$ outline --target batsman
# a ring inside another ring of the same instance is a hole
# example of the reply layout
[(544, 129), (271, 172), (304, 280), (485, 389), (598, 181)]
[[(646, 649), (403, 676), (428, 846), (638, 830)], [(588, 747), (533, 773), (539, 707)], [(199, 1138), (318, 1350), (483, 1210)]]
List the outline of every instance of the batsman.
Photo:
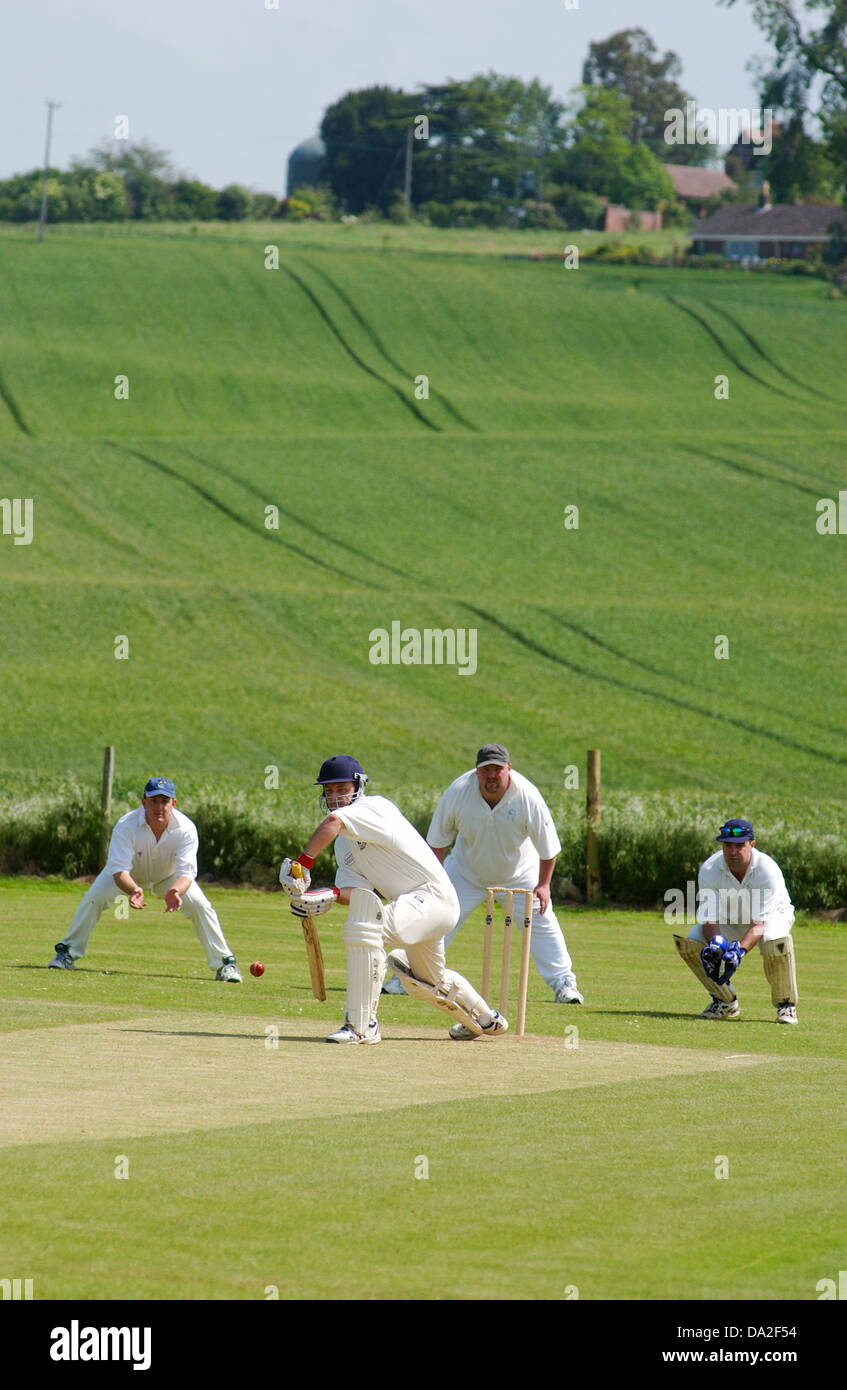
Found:
[[(344, 934), (347, 957), (347, 995), (344, 1022), (326, 1041), (341, 1044), (380, 1043), (377, 1009), (386, 963), (385, 947), (392, 949), (388, 962), (412, 997), (424, 999), (460, 1023), (475, 1037), (497, 1037), (509, 1030), (506, 1018), (490, 1007), (465, 978), (445, 967), (444, 936), (455, 926), (459, 915), (458, 899), (447, 874), (424, 839), (387, 797), (365, 795), (367, 776), (358, 760), (348, 755), (334, 755), (323, 762), (316, 782), (326, 814), (296, 860), (284, 859), (279, 876), (283, 888), (291, 897), (291, 911), (299, 917), (320, 915), (336, 902), (350, 906)], [(311, 870), (318, 854), (333, 843), (337, 866), (334, 887), (311, 890)]]

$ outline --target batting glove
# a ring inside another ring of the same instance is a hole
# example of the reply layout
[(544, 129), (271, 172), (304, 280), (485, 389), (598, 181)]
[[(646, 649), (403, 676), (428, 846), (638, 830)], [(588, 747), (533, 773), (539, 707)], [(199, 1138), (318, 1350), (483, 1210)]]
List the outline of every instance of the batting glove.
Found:
[(724, 949), (722, 959), (723, 971), (716, 983), (721, 985), (726, 984), (738, 968), (746, 952), (740, 945), (738, 941), (734, 941)]
[[(285, 891), (295, 898), (301, 897), (309, 888), (311, 881), (310, 869), (313, 861), (305, 862), (305, 857), (301, 855), (299, 859), (293, 861), (289, 858), (284, 859), (281, 865), (279, 873), (279, 880)], [(291, 870), (294, 862), (300, 866), (301, 877), (293, 876)]]
[(718, 983), (718, 976), (726, 949), (728, 944), (723, 936), (717, 935), (702, 948), (700, 955), (704, 970), (708, 978)]
[(319, 915), (327, 911), (335, 902), (339, 894), (339, 890), (333, 887), (309, 892), (298, 899), (293, 899), (290, 906), (293, 915), (303, 918)]

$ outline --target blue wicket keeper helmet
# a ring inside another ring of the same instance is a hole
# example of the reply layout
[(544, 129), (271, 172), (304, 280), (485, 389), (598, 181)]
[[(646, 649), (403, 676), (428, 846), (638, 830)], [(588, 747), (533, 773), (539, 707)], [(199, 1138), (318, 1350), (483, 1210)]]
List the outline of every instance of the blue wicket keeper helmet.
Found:
[(315, 785), (323, 786), (328, 783), (339, 782), (352, 782), (355, 787), (353, 801), (363, 794), (368, 778), (361, 765), (354, 757), (347, 755), (334, 755), (323, 762)]

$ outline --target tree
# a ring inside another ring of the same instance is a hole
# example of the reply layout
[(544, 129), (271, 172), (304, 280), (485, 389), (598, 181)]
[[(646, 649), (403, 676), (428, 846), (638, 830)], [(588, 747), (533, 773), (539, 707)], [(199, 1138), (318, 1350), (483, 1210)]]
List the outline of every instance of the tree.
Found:
[[(838, 181), (843, 185), (847, 177), (847, 0), (805, 0), (804, 10), (821, 12), (823, 23), (816, 29), (800, 17), (798, 0), (750, 0), (755, 19), (775, 48), (771, 59), (750, 64), (759, 77), (761, 101), (764, 107), (788, 113), (795, 153), (796, 183), (801, 184), (810, 175), (802, 173), (803, 161), (809, 154), (798, 133), (814, 99), (817, 104), (816, 116), (827, 145), (826, 155), (838, 171)], [(730, 8), (737, 0), (718, 0)]]
[(183, 178), (168, 186), (168, 203), (166, 215), (180, 221), (212, 221), (218, 216), (218, 192), (200, 181)]
[(582, 86), (571, 130), (572, 142), (561, 164), (565, 183), (635, 208), (654, 209), (674, 198), (673, 182), (658, 157), (644, 143), (632, 144), (628, 137), (632, 116), (630, 100), (614, 91), (596, 86)]
[(217, 216), (224, 220), (244, 220), (248, 215), (251, 204), (251, 195), (247, 189), (237, 184), (230, 184), (221, 190), (217, 198)]
[(321, 125), (321, 135), (326, 147), (326, 178), (334, 195), (350, 213), (359, 213), (371, 205), (387, 211), (402, 184), (407, 131), (414, 115), (421, 109), (421, 98), (386, 86), (377, 86), (348, 93), (326, 110)]
[(619, 31), (604, 41), (590, 44), (588, 57), (583, 68), (583, 85), (602, 87), (628, 99), (631, 113), (626, 136), (634, 143), (642, 142), (662, 160), (675, 163), (700, 164), (708, 161), (715, 153), (714, 145), (674, 144), (665, 142), (666, 112), (674, 109), (685, 110), (686, 102), (692, 99), (676, 82), (682, 71), (681, 61), (675, 52), (669, 50), (660, 56), (654, 42), (643, 28), (632, 28)]
[(773, 137), (773, 146), (765, 162), (765, 174), (770, 184), (773, 202), (786, 203), (817, 198), (829, 202), (835, 202), (844, 175), (839, 172), (837, 160), (833, 158), (828, 146), (812, 139), (804, 130), (802, 114), (794, 113)]
[(175, 177), (168, 154), (148, 141), (132, 143), (116, 140), (104, 142), (90, 151), (88, 166), (79, 161), (72, 161), (72, 169), (90, 167), (122, 175), (128, 203), (128, 215), (133, 219), (167, 217), (169, 209), (168, 183)]

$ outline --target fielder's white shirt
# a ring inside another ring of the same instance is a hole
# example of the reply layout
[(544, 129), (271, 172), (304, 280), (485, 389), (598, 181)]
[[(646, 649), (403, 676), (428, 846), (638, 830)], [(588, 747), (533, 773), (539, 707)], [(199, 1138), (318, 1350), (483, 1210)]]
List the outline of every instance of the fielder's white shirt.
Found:
[(426, 884), (436, 883), (453, 895), (453, 890), (446, 872), (423, 838), (390, 800), (380, 796), (361, 796), (348, 806), (336, 809), (332, 814), (341, 820), (347, 833), (338, 835), (335, 841), (335, 853), (338, 866), (335, 882), (338, 889), (362, 887), (374, 890), (389, 902)]
[(142, 806), (121, 817), (115, 826), (111, 838), (106, 870), (112, 874), (128, 872), (137, 884), (146, 888), (169, 877), (186, 875), (193, 880), (197, 877), (198, 836), (194, 823), (186, 816), (172, 807), (167, 827), (157, 841), (146, 820), (145, 810)]
[(427, 837), (429, 844), (444, 849), (455, 841), (450, 857), (451, 866), (465, 879), (481, 888), (493, 885), (506, 887), (533, 886), (538, 882), (539, 860), (555, 858), (562, 848), (549, 810), (540, 792), (529, 780), (511, 769), (508, 790), (495, 806), (489, 806), (480, 793), (476, 770), (470, 770), (459, 777), (445, 790), (435, 810)]
[(788, 930), (793, 922), (794, 912), (782, 872), (774, 859), (753, 847), (751, 860), (743, 879), (740, 883), (726, 863), (722, 849), (711, 855), (700, 867), (698, 878), (698, 898), (697, 919), (700, 925), (748, 926), (753, 922), (768, 922), (779, 918)]

